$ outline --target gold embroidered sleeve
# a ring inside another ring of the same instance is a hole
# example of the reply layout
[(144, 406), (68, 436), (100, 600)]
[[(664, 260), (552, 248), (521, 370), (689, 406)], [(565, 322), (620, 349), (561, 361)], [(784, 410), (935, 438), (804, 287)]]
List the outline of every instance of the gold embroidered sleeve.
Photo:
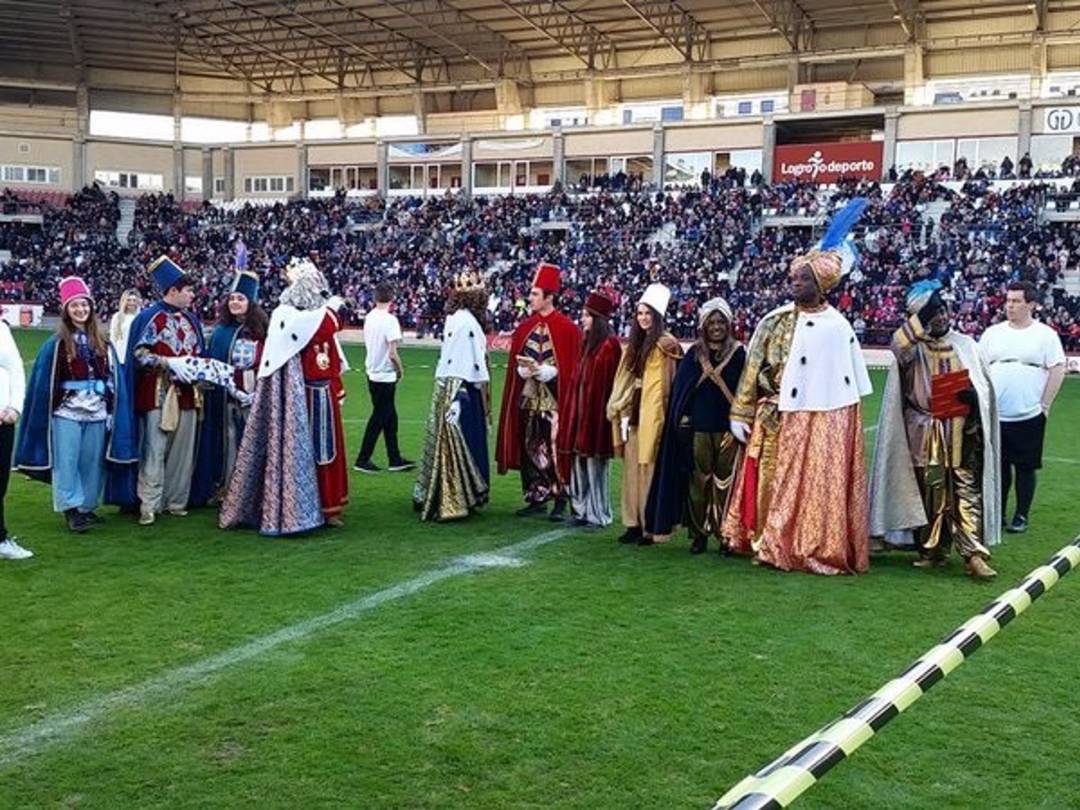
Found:
[(772, 334), (773, 319), (760, 322), (752, 337), (747, 352), (746, 362), (731, 406), (730, 419), (749, 425), (753, 424), (759, 396), (758, 387), (758, 379), (766, 360), (766, 354)]

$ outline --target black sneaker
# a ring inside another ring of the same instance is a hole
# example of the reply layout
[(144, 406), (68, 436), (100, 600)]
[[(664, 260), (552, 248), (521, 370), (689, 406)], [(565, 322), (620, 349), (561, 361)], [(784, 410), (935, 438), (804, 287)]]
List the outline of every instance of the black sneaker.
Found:
[(638, 544), (643, 538), (643, 534), (640, 527), (634, 526), (636, 527), (630, 527), (618, 538), (618, 542), (622, 544)]
[(564, 498), (557, 498), (549, 515), (549, 520), (556, 522), (563, 522), (567, 517), (567, 500)]
[(1006, 532), (1013, 534), (1021, 534), (1026, 532), (1028, 528), (1028, 522), (1025, 516), (1015, 515), (1011, 523), (1006, 528)]
[(389, 465), (388, 470), (392, 472), (397, 472), (408, 471), (414, 469), (416, 465), (415, 462), (402, 458), (396, 462)]
[(373, 474), (380, 472), (380, 468), (368, 460), (367, 462), (358, 462), (353, 466), (353, 470), (364, 473)]
[(103, 524), (106, 520), (92, 511), (84, 513), (81, 513), (83, 520), (90, 526)]
[(77, 509), (70, 509), (65, 512), (66, 521), (68, 529), (74, 533), (82, 533), (86, 532), (88, 527), (86, 521)]
[(540, 515), (544, 514), (546, 511), (545, 505), (542, 501), (538, 503), (531, 503), (520, 509), (515, 512), (515, 515), (519, 517), (526, 517)]
[(689, 552), (692, 555), (697, 555), (705, 553), (707, 549), (707, 537), (693, 537)]

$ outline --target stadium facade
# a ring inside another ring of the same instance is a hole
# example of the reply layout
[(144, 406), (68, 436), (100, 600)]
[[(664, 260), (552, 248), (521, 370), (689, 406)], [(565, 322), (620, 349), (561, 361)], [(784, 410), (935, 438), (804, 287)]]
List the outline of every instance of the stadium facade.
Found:
[[(194, 0), (168, 4), (89, 0), (52, 0), (32, 5), (0, 2), (0, 183), (16, 189), (64, 193), (96, 181), (123, 194), (167, 191), (187, 200), (277, 199), (344, 190), (357, 195), (532, 192), (602, 174), (640, 175), (645, 183), (692, 184), (707, 170), (739, 166), (768, 180), (885, 176), (891, 167), (933, 169), (964, 157), (972, 170), (1030, 154), (1035, 169), (1055, 167), (1080, 147), (1080, 2), (1043, 0), (1031, 3), (891, 0), (850, 3), (821, 0), (506, 2), (490, 0), (305, 0), (299, 3)], [(115, 118), (112, 128), (94, 127), (95, 116)]]

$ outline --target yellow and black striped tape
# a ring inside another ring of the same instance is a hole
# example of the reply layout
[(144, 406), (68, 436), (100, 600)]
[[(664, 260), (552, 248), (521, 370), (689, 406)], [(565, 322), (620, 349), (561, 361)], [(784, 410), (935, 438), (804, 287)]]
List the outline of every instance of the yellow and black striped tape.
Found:
[(1015, 587), (1005, 592), (954, 631), (901, 674), (839, 718), (801, 741), (764, 768), (740, 781), (715, 804), (713, 810), (778, 810), (789, 805), (834, 766), (855, 751), (887, 723), (910, 706), (935, 684), (955, 669), (1072, 569), (1080, 567), (1080, 541), (1080, 536), (1032, 572)]

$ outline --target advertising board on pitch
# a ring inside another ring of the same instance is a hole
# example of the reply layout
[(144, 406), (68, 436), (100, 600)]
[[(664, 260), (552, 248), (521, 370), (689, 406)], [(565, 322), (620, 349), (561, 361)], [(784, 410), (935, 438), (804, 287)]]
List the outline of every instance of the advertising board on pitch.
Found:
[(846, 142), (784, 145), (775, 147), (773, 170), (773, 182), (798, 181), (818, 183), (832, 183), (844, 178), (878, 180), (882, 179), (883, 145), (880, 141)]

